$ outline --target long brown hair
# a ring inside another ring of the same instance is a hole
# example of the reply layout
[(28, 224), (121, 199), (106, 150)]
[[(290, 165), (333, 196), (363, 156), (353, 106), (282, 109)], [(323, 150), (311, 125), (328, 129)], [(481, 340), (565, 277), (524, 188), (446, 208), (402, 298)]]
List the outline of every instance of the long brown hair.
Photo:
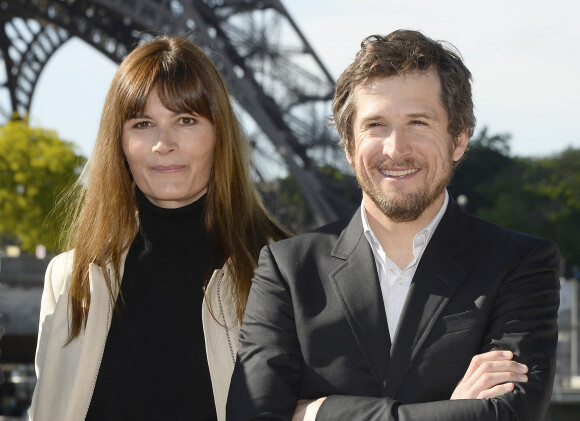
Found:
[[(121, 139), (123, 124), (144, 110), (149, 94), (155, 90), (164, 106), (175, 112), (194, 112), (210, 120), (215, 127), (216, 139), (213, 164), (205, 204), (205, 224), (208, 231), (222, 248), (230, 268), (237, 317), (241, 321), (260, 249), (270, 241), (286, 238), (289, 234), (276, 224), (264, 207), (249, 174), (249, 145), (235, 114), (223, 79), (209, 58), (187, 38), (161, 36), (136, 47), (121, 64), (113, 79), (107, 95), (94, 150), (85, 172), (79, 180), (80, 185), (67, 238), (67, 248), (75, 248), (69, 301), (71, 316), (69, 331), (69, 342), (78, 336), (86, 325), (91, 298), (89, 287), (89, 264), (96, 263), (101, 267), (111, 299), (115, 301), (114, 291), (120, 289), (121, 260), (138, 231), (137, 208), (134, 182), (121, 148)], [(108, 264), (114, 269), (112, 274), (105, 269)]]

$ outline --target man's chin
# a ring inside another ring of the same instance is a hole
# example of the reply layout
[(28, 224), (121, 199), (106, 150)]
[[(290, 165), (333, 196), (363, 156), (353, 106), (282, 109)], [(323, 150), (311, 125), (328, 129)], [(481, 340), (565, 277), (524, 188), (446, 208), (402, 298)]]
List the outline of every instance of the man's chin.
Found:
[(412, 222), (416, 220), (431, 206), (437, 201), (440, 195), (430, 196), (424, 192), (410, 193), (412, 194), (399, 192), (391, 192), (387, 196), (384, 191), (379, 195), (370, 194), (369, 196), (374, 203), (383, 214), (393, 222)]

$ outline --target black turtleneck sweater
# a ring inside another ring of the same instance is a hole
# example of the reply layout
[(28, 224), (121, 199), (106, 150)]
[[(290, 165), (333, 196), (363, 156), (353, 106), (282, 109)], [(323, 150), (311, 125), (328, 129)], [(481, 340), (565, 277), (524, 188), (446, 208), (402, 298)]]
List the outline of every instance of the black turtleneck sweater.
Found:
[(141, 192), (137, 190), (140, 230), (131, 246), (126, 260), (121, 289), (124, 302), (119, 296), (113, 317), (89, 410), (86, 419), (90, 421), (141, 420), (216, 420), (216, 415), (206, 355), (201, 315), (203, 295), (202, 288), (207, 275), (212, 268), (221, 267), (222, 261), (216, 261), (216, 246), (208, 237), (203, 224), (203, 211), (205, 196), (190, 205), (176, 209), (164, 209), (151, 204)]

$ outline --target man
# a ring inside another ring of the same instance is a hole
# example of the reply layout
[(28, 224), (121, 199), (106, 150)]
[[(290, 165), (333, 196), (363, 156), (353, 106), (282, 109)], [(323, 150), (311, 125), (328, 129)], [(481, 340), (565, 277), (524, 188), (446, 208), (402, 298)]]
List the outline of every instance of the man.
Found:
[(369, 420), (543, 420), (549, 403), (554, 378), (559, 298), (559, 251), (553, 242), (510, 231), (465, 214), (445, 191), (455, 164), (462, 158), (475, 125), (471, 96), (470, 73), (454, 50), (413, 31), (397, 31), (385, 37), (367, 37), (355, 60), (338, 80), (333, 105), (334, 122), (363, 192), (362, 206), (351, 218), (263, 248), (252, 286), (240, 336), (241, 343), (228, 397), (228, 421), (257, 419)]

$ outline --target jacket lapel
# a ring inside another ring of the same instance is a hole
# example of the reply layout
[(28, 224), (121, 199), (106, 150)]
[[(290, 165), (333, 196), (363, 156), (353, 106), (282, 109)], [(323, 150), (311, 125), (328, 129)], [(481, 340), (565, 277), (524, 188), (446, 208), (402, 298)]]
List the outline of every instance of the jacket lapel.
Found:
[(391, 350), (391, 361), (387, 369), (386, 377), (387, 381), (387, 396), (395, 397), (413, 361), (420, 350), (438, 318), (450, 299), (466, 277), (467, 272), (460, 264), (457, 259), (457, 255), (464, 252), (467, 247), (464, 237), (463, 223), (465, 216), (457, 207), (454, 201), (450, 200), (447, 210), (429, 243), (422, 257), (412, 281), (396, 332)]
[(380, 388), (382, 388), (385, 372), (389, 357), (390, 339), (384, 306), (372, 251), (363, 233), (362, 222), (359, 209), (339, 238), (332, 252), (332, 256), (340, 260), (339, 264), (329, 275), (332, 284), (363, 355)]

